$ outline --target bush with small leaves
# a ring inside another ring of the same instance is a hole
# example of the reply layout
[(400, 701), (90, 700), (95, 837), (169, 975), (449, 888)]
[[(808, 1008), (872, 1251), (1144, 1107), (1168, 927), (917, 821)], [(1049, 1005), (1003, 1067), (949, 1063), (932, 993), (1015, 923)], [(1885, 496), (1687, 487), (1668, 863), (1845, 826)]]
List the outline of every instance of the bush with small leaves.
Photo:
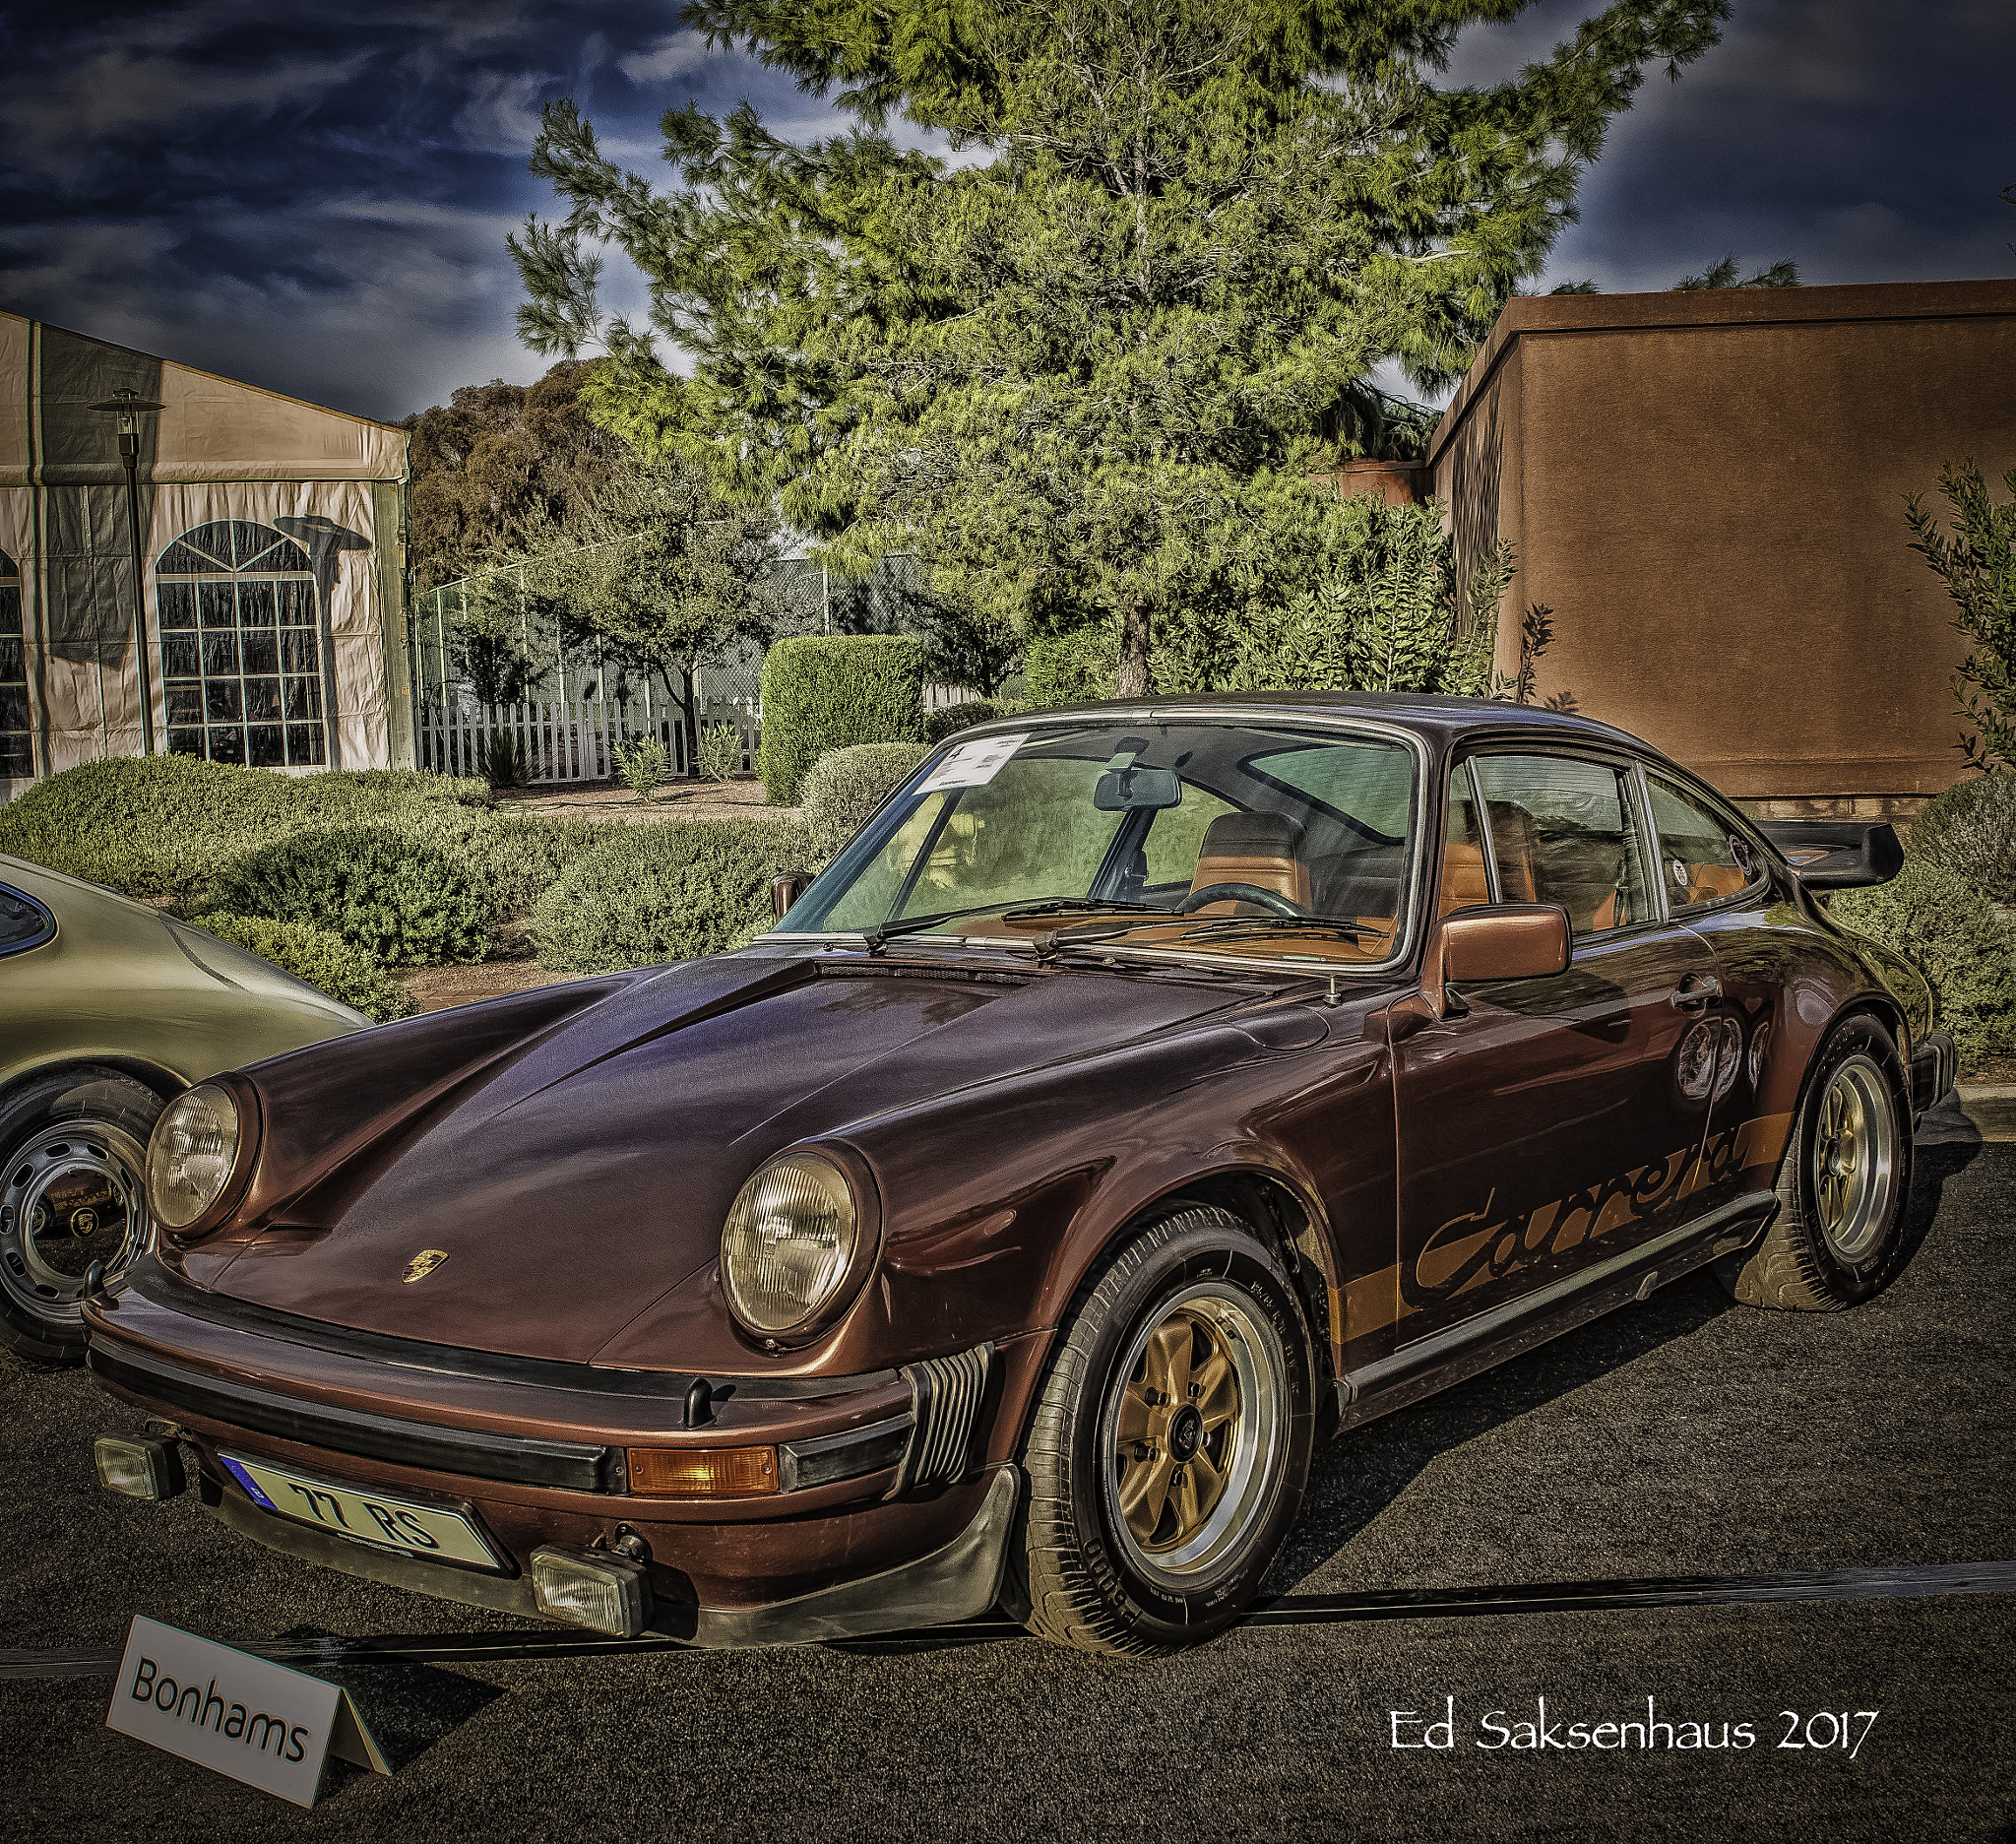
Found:
[(393, 967), (481, 961), (488, 946), (494, 914), (493, 900), (478, 884), (467, 858), (408, 830), (391, 826), (354, 825), (306, 830), (244, 854), (216, 880), (216, 908), (234, 914), (307, 923), (331, 931)]
[(412, 1015), (418, 1008), (410, 994), (368, 953), (344, 941), (340, 936), (309, 924), (211, 912), (195, 919), (194, 925), (264, 959), (380, 1023)]
[(931, 712), (926, 716), (923, 740), (932, 747), (962, 731), (997, 718), (1019, 715), (1024, 707), (1017, 701), (976, 699), (963, 702)]
[(71, 769), (38, 784), (0, 810), (0, 851), (137, 897), (193, 904), (233, 855), (304, 828), (420, 817), (451, 825), (473, 826), (486, 817), (492, 795), (483, 780), (394, 770), (339, 772), (297, 777), (172, 755), (102, 760)]
[(1896, 878), (1879, 886), (1844, 890), (1831, 897), (1829, 912), (1844, 927), (1869, 936), (1915, 961), (1938, 993), (1942, 1025), (1954, 1038), (1964, 1069), (2010, 1047), (2016, 1039), (2016, 970), (2012, 970), (2011, 937), (1980, 890), (1957, 872), (1909, 857)]
[(2016, 899), (2016, 772), (2002, 771), (1962, 780), (1930, 802), (1910, 826), (1906, 849), (1909, 855), (1962, 875), (1992, 902), (2006, 904)]
[(862, 744), (827, 752), (806, 772), (800, 791), (807, 845), (821, 863), (837, 854), (883, 801), (930, 752), (926, 744), (904, 742)]
[(561, 972), (594, 973), (720, 952), (744, 943), (771, 920), (770, 879), (780, 871), (802, 867), (808, 855), (802, 826), (790, 820), (685, 821), (624, 828), (564, 872), (534, 910), (533, 928), (541, 965)]

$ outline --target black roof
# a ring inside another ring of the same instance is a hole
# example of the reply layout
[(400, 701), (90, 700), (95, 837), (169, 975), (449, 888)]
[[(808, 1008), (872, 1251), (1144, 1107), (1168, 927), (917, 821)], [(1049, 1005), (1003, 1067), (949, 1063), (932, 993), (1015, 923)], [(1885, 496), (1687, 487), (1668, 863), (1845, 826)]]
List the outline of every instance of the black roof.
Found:
[(1528, 731), (1559, 740), (1579, 740), (1610, 746), (1623, 745), (1655, 755), (1664, 753), (1631, 733), (1575, 713), (1490, 700), (1409, 692), (1348, 691), (1269, 691), (1178, 694), (1084, 703), (997, 718), (974, 730), (1007, 728), (1030, 721), (1068, 717), (1109, 718), (1262, 709), (1344, 717), (1358, 715), (1419, 729), (1443, 739), (1484, 731)]

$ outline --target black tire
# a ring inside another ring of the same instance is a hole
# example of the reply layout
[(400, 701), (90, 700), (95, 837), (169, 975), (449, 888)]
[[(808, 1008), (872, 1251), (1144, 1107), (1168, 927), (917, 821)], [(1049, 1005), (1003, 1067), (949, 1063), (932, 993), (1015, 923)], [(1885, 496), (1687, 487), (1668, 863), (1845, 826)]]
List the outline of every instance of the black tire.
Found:
[(1782, 1205), (1774, 1223), (1751, 1249), (1724, 1256), (1714, 1264), (1717, 1276), (1735, 1301), (1765, 1309), (1839, 1311), (1872, 1298), (1899, 1273), (1908, 1256), (1904, 1233), (1913, 1163), (1909, 1096), (1901, 1061), (1890, 1037), (1872, 1017), (1847, 1019), (1826, 1041), (1813, 1065), (1775, 1186)]
[(87, 1348), (81, 1310), (84, 1274), (93, 1260), (104, 1261), (108, 1288), (117, 1284), (153, 1238), (145, 1188), (145, 1148), (164, 1101), (146, 1086), (107, 1067), (81, 1066), (48, 1074), (14, 1092), (0, 1110), (0, 1342), (19, 1356), (43, 1365), (73, 1366), (82, 1362)]
[[(1061, 1329), (1022, 1451), (1030, 1485), (1021, 1542), (1010, 1553), (1031, 1631), (1059, 1643), (1101, 1653), (1154, 1655), (1207, 1638), (1239, 1618), (1293, 1524), (1305, 1488), (1314, 1431), (1314, 1361), (1293, 1286), (1274, 1252), (1239, 1219), (1216, 1208), (1182, 1208), (1130, 1241), (1081, 1290)], [(1149, 1377), (1189, 1379), (1181, 1401), (1154, 1387)]]

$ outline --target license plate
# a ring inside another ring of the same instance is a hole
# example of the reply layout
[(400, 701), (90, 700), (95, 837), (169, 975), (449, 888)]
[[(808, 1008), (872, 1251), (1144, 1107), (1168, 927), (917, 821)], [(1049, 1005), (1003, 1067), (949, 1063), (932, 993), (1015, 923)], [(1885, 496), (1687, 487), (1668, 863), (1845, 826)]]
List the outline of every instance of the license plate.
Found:
[(451, 1560), (501, 1572), (506, 1565), (472, 1518), (459, 1511), (297, 1473), (266, 1463), (225, 1455), (219, 1456), (257, 1504), (278, 1514), (367, 1545), (424, 1559)]

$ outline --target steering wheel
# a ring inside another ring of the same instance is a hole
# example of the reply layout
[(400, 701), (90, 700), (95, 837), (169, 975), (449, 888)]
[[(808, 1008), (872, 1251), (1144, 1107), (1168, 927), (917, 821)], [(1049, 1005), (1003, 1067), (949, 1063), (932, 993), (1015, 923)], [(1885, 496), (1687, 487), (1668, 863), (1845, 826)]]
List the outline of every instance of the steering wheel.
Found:
[(1206, 904), (1217, 901), (1234, 900), (1256, 904), (1281, 917), (1292, 918), (1308, 917), (1314, 913), (1277, 892), (1245, 882), (1221, 882), (1207, 885), (1188, 893), (1176, 907), (1177, 914), (1191, 914)]

